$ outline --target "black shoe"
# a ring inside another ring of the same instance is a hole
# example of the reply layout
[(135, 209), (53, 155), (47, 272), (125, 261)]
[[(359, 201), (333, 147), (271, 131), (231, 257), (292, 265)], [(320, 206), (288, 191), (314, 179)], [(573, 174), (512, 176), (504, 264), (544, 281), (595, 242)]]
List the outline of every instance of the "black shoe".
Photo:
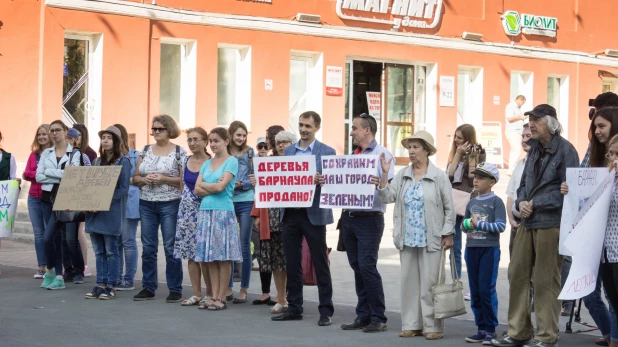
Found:
[(332, 321), (330, 317), (326, 316), (320, 316), (318, 323), (319, 326), (327, 326), (331, 325)]
[(356, 319), (353, 323), (349, 324), (345, 324), (341, 325), (341, 329), (344, 330), (359, 330), (364, 328), (369, 325), (369, 322), (361, 321), (360, 319)]
[(75, 277), (75, 273), (73, 272), (65, 272), (65, 275), (64, 273), (63, 278), (65, 283), (70, 283), (74, 281)]
[(111, 288), (106, 288), (105, 292), (100, 295), (99, 298), (101, 300), (110, 300), (116, 298), (116, 290)]
[(148, 289), (144, 289), (141, 291), (136, 295), (133, 298), (134, 301), (139, 301), (154, 300), (155, 298), (155, 294), (147, 290)]
[(78, 273), (76, 274), (75, 275), (73, 281), (74, 284), (83, 284), (84, 282), (84, 276)]
[(286, 312), (281, 315), (271, 317), (271, 320), (274, 321), (284, 321), (301, 320), (303, 319), (303, 315), (302, 314), (298, 314)]
[(99, 299), (100, 295), (105, 292), (106, 288), (104, 288), (97, 286), (98, 287), (94, 287), (94, 288), (91, 292), (86, 294), (85, 297), (87, 299)]
[(170, 292), (170, 293), (166, 299), (166, 303), (176, 303), (181, 301), (182, 299), (182, 294), (180, 293), (174, 292)]
[(372, 333), (386, 331), (388, 326), (384, 323), (377, 321), (372, 321), (370, 324), (363, 328), (364, 333)]

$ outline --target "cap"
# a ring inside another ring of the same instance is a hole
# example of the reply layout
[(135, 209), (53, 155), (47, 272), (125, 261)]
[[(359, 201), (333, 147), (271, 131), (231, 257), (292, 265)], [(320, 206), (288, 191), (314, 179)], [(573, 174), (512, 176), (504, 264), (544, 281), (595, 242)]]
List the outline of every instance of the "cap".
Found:
[(79, 133), (76, 129), (72, 128), (71, 127), (68, 131), (66, 136), (74, 139), (78, 139), (79, 137)]
[(122, 139), (120, 130), (116, 127), (114, 126), (109, 126), (107, 129), (103, 130), (102, 130), (98, 132), (99, 138), (101, 137), (103, 133), (110, 133), (114, 135), (119, 139)]
[(262, 143), (266, 143), (266, 137), (258, 137), (256, 145)]
[(547, 116), (557, 118), (557, 114), (555, 108), (547, 104), (542, 104), (538, 105), (531, 111), (526, 112), (524, 115), (528, 116), (532, 116), (537, 118), (541, 118)]
[(472, 172), (476, 175), (478, 175), (486, 177), (493, 179), (497, 182), (499, 181), (500, 175), (498, 168), (493, 164), (491, 163), (484, 162), (479, 164), (478, 164), (476, 169)]

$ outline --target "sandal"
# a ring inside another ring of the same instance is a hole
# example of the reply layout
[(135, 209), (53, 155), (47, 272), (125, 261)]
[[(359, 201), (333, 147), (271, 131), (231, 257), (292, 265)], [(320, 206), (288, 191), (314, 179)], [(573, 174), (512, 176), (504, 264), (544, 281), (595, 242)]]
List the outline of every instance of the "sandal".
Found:
[[(223, 310), (227, 309), (227, 303), (225, 300), (217, 299), (212, 304), (208, 305), (207, 310), (210, 311), (216, 311)], [(215, 304), (217, 301), (223, 304), (221, 305), (223, 306), (219, 306)]]
[(201, 302), (200, 297), (196, 296), (191, 296), (191, 297), (181, 302), (181, 306), (192, 306), (197, 305)]
[(273, 314), (280, 314), (286, 312), (288, 308), (288, 305), (282, 305), (278, 303), (277, 302), (270, 310), (270, 312)]
[(199, 309), (202, 310), (208, 309), (208, 307), (214, 303), (214, 300), (210, 297), (206, 296), (201, 300), (199, 302)]

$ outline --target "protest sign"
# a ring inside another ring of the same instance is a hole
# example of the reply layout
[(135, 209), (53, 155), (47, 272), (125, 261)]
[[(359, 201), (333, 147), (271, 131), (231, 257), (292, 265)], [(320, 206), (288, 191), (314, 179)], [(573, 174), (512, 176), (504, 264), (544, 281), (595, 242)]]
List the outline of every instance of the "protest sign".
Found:
[(340, 208), (369, 209), (373, 207), (375, 192), (375, 185), (370, 183), (371, 176), (377, 176), (378, 160), (378, 156), (374, 155), (343, 155), (339, 156), (326, 156), (322, 157), (322, 174), (324, 177), (324, 184), (321, 188), (320, 201), (320, 208)]
[(614, 186), (615, 174), (613, 170), (601, 183), (595, 191), (585, 203), (573, 221), (572, 230), (564, 245), (572, 256), (572, 265), (567, 279), (558, 299), (563, 300), (575, 300), (586, 296), (595, 290), (605, 236), (606, 227), (610, 204)]
[(311, 207), (313, 200), (316, 186), (314, 180), (316, 172), (316, 164), (314, 155), (304, 156), (266, 157), (255, 157), (253, 158), (256, 183), (255, 188), (255, 200), (257, 208)]
[(14, 180), (8, 181), (0, 181), (0, 238), (8, 237), (12, 235), (15, 221), (19, 192), (19, 183)]
[(54, 211), (109, 211), (111, 202), (122, 166), (97, 166), (81, 167), (69, 166), (64, 172), (58, 191), (53, 208)]
[(566, 182), (569, 188), (569, 192), (564, 197), (560, 230), (559, 253), (563, 255), (573, 255), (565, 248), (565, 243), (572, 231), (574, 219), (590, 197), (602, 183), (609, 173), (607, 168), (567, 168), (566, 175)]

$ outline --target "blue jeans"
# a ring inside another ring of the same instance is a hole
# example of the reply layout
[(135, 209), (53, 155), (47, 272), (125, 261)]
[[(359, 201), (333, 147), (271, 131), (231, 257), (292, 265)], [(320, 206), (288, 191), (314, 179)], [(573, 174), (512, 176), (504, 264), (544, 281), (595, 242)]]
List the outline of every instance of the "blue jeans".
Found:
[[(458, 278), (461, 278), (462, 268), (462, 239), (461, 224), (464, 218), (460, 216), (457, 216), (456, 219), (455, 227), (454, 244), (453, 248), (455, 261), (455, 266)], [(450, 265), (453, 266), (453, 264)]]
[(120, 283), (119, 262), (118, 244), (119, 240), (119, 236), (104, 235), (97, 233), (90, 233), (91, 241), (96, 258), (96, 285), (103, 287), (115, 288)]
[(500, 247), (467, 247), (465, 251), (465, 258), (467, 266), (468, 280), (470, 288), (471, 300), (471, 308), (474, 314), (475, 322), (479, 331), (483, 331), (487, 333), (495, 333), (495, 329), (498, 325), (497, 312), (498, 314), (498, 299), (496, 289), (496, 284), (498, 273), (498, 269), (500, 258)]
[(166, 261), (166, 279), (168, 288), (170, 292), (182, 293), (182, 283), (183, 279), (182, 260), (174, 258), (173, 253), (175, 240), (177, 217), (180, 200), (161, 202), (144, 201), (140, 199), (140, 204), (139, 208), (141, 223), (142, 258), (143, 288), (154, 294), (158, 286), (158, 272), (157, 259), (159, 239), (157, 234), (160, 226), (163, 240), (163, 244)]
[(35, 249), (37, 260), (38, 266), (46, 266), (45, 252), (45, 248), (44, 235), (45, 227), (48, 217), (46, 219), (43, 213), (43, 208), (41, 200), (28, 195), (28, 199), (27, 201), (29, 214), (33, 230), (34, 237)]
[[(122, 280), (129, 284), (134, 284), (134, 278), (137, 270), (139, 253), (136, 242), (136, 235), (139, 219), (130, 219), (126, 218), (124, 222), (122, 231), (118, 243), (119, 265), (119, 273)], [(123, 277), (124, 261), (126, 257), (126, 269)]]
[[(248, 288), (252, 269), (252, 261), (250, 245), (253, 222), (253, 219), (250, 215), (253, 205), (253, 201), (249, 201), (245, 202), (234, 202), (235, 213), (240, 226), (240, 235), (241, 251), (243, 259), (242, 266), (241, 288)], [(234, 266), (234, 262), (231, 262), (232, 266), (232, 270), (229, 284), (229, 288), (233, 288)]]
[(47, 269), (55, 269), (56, 275), (62, 275), (63, 264), (62, 259), (61, 232), (64, 226), (64, 223), (57, 223), (55, 216), (52, 212), (53, 204), (51, 203), (42, 202), (41, 206), (44, 218), (48, 221), (45, 226), (44, 237), (46, 263)]

